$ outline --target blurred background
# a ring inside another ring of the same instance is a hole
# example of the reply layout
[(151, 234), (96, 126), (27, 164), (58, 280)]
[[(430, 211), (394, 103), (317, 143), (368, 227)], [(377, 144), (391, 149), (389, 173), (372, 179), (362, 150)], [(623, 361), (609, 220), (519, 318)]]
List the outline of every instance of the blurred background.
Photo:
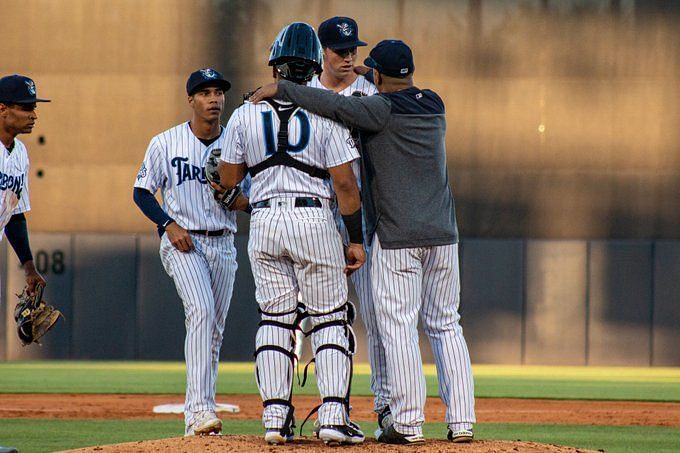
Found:
[[(13, 306), (24, 281), (14, 253), (2, 242), (0, 269), (2, 277), (0, 360), (31, 358), (110, 359), (181, 359), (184, 330), (182, 309), (172, 283), (161, 268), (155, 229), (132, 202), (132, 186), (150, 137), (191, 117), (184, 88), (188, 74), (201, 67), (213, 66), (232, 81), (224, 123), (244, 94), (271, 80), (268, 49), (280, 28), (295, 20), (317, 25), (335, 14), (354, 17), (369, 48), (359, 48), (359, 62), (382, 38), (401, 38), (413, 48), (418, 86), (435, 89), (446, 103), (448, 161), (461, 235), (462, 321), (474, 363), (680, 366), (680, 101), (680, 2), (669, 0), (345, 0), (0, 0), (3, 22), (0, 74), (23, 73), (35, 79), (39, 95), (54, 100), (38, 109), (39, 119), (33, 134), (18, 137), (27, 144), (31, 161), (29, 226), (36, 263), (48, 280), (47, 299), (64, 311), (67, 319), (48, 336), (43, 347), (20, 348), (14, 331)], [(222, 352), (224, 360), (251, 360), (258, 317), (247, 253), (247, 217), (239, 217), (239, 269)], [(366, 360), (365, 343), (360, 338), (358, 360)], [(423, 340), (424, 358), (431, 362), (428, 344)]]

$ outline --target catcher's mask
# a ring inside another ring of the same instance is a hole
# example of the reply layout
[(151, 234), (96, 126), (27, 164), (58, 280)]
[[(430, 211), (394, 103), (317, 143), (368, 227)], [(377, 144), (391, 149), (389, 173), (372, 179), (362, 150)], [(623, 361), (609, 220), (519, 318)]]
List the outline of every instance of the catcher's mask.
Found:
[(269, 65), (274, 66), (281, 78), (300, 84), (308, 82), (316, 74), (320, 74), (322, 70), (323, 54), (320, 42), (313, 28), (308, 24), (300, 22), (295, 22), (288, 25), (281, 30), (272, 44), (269, 59)]

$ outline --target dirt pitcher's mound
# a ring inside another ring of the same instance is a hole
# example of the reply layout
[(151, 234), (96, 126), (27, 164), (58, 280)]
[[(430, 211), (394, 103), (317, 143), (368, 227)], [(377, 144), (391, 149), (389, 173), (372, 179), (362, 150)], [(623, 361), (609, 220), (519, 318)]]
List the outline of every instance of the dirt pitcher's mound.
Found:
[[(253, 436), (208, 436), (204, 437), (174, 438), (126, 443), (69, 450), (71, 452), (122, 453), (139, 452), (180, 452), (184, 453), (205, 452), (244, 452), (275, 453), (297, 451), (308, 452), (321, 452), (328, 453), (329, 447), (318, 440), (304, 437), (296, 439), (293, 443), (280, 446), (268, 446), (261, 437)], [(353, 451), (382, 453), (389, 452), (444, 452), (448, 451), (465, 452), (492, 452), (496, 453), (505, 452), (511, 453), (524, 452), (550, 452), (569, 453), (584, 452), (588, 450), (532, 442), (494, 441), (477, 441), (467, 444), (455, 444), (442, 440), (427, 440), (424, 444), (416, 446), (401, 446), (381, 444), (370, 438), (363, 444), (356, 446), (346, 446), (338, 447), (337, 452)]]

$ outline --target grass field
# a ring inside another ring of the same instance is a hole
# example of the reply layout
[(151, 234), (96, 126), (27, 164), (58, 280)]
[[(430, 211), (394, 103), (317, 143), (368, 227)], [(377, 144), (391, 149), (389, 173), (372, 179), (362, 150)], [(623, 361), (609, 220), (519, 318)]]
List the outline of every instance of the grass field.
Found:
[[(680, 369), (670, 368), (522, 367), (477, 365), (473, 367), (477, 397), (495, 397), (659, 401), (680, 402)], [(180, 363), (157, 362), (18, 362), (0, 363), (0, 393), (184, 393), (184, 365)], [(52, 451), (83, 446), (179, 436), (182, 431), (182, 420), (51, 420), (0, 419), (0, 445), (13, 445), (27, 452)], [(598, 426), (499, 424), (484, 423), (475, 425), (476, 438), (534, 441), (607, 451), (680, 451), (680, 428), (632, 426)], [(226, 363), (221, 365), (218, 387), (219, 394), (257, 393), (252, 363)], [(226, 421), (225, 432), (244, 434), (261, 434), (260, 420)], [(369, 395), (369, 368), (359, 363), (356, 367), (353, 387), (355, 395)], [(432, 423), (425, 426), (426, 437), (444, 438), (443, 424)], [(434, 367), (427, 366), (428, 395), (438, 394)], [(295, 393), (312, 394), (316, 391), (313, 381), (303, 389), (297, 388)], [(371, 433), (374, 427), (366, 422), (364, 432)]]

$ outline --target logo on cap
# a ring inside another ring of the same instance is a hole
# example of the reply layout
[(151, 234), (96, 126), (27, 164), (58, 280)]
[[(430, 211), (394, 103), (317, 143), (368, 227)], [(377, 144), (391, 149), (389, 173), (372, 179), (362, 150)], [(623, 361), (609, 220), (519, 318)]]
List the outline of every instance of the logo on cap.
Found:
[(30, 80), (25, 80), (25, 83), (27, 87), (28, 91), (30, 95), (35, 96), (36, 94), (36, 90), (35, 85), (33, 81), (29, 79)]
[(217, 76), (214, 70), (210, 68), (205, 68), (207, 69), (201, 69), (200, 71), (204, 78), (212, 79), (213, 78), (217, 77)]
[(351, 25), (346, 22), (341, 22), (343, 23), (337, 24), (337, 26), (340, 34), (347, 37), (351, 36), (353, 32)]

